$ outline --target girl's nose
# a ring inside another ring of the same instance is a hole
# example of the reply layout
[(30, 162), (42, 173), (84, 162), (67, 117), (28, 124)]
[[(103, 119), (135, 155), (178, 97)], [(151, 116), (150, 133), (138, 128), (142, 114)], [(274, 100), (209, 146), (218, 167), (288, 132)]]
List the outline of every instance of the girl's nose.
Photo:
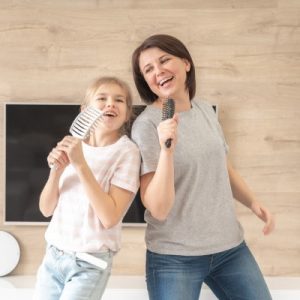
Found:
[(108, 99), (106, 103), (106, 106), (109, 107), (114, 107), (115, 105), (114, 100), (112, 99)]

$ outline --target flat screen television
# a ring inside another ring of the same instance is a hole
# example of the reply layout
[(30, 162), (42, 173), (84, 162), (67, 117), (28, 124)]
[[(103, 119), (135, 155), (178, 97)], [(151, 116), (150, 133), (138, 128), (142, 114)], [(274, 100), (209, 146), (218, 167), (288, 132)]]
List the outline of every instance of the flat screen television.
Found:
[[(4, 223), (14, 225), (47, 225), (51, 218), (45, 218), (39, 210), (39, 195), (47, 179), (49, 172), (49, 168), (47, 164), (46, 157), (50, 151), (62, 137), (69, 133), (69, 128), (71, 123), (79, 112), (79, 105), (73, 104), (41, 104), (5, 103), (5, 132), (4, 136), (5, 150), (5, 194)], [(145, 224), (144, 217), (144, 209), (138, 192), (123, 221), (123, 225), (141, 225)], [(146, 107), (143, 105), (134, 105), (133, 112), (137, 115)]]

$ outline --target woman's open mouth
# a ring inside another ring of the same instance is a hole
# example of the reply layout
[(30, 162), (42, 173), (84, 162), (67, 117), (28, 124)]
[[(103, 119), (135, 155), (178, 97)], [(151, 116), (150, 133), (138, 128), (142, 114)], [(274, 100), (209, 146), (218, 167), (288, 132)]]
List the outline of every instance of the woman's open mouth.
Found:
[(174, 76), (170, 76), (170, 77), (165, 78), (159, 81), (158, 84), (161, 88), (162, 87), (169, 83), (170, 82), (174, 79)]

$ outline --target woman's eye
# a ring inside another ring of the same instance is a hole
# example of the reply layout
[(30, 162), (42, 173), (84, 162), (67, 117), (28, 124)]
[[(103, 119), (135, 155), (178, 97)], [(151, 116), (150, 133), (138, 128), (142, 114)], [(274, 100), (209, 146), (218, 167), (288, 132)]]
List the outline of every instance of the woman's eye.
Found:
[(162, 65), (163, 64), (171, 59), (167, 58), (165, 58), (161, 60)]
[(145, 74), (149, 73), (152, 69), (151, 66), (150, 68), (146, 68), (144, 71)]

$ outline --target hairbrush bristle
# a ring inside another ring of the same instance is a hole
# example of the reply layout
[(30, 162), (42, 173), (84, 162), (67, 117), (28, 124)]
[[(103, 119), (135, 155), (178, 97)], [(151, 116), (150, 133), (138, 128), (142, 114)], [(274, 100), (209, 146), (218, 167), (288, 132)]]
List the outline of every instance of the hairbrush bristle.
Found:
[(175, 103), (173, 99), (169, 98), (163, 102), (162, 109), (162, 120), (166, 120), (167, 119), (172, 118), (175, 112)]
[(83, 110), (75, 119), (72, 124), (70, 128), (70, 132), (73, 136), (83, 140), (89, 137), (89, 135), (93, 132), (95, 128), (98, 124), (103, 115), (103, 112), (95, 108), (90, 106)]

